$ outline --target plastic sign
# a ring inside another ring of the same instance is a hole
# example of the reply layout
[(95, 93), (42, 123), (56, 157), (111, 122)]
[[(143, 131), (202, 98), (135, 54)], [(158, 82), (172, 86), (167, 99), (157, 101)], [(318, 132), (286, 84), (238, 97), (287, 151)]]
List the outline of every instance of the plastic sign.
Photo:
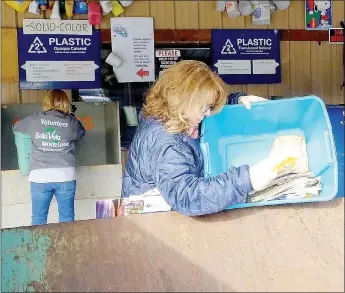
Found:
[(280, 38), (279, 31), (275, 30), (247, 29), (249, 30), (233, 29), (213, 29), (211, 38), (212, 42), (211, 50), (212, 58), (212, 65), (223, 80), (228, 84), (273, 84), (281, 82)]
[(18, 43), (19, 71), (20, 89), (48, 89), (52, 88), (69, 89), (76, 89), (97, 88), (101, 87), (101, 49), (100, 34), (99, 30), (94, 30), (87, 20), (62, 20), (40, 19), (23, 19), (23, 28), (18, 28)]

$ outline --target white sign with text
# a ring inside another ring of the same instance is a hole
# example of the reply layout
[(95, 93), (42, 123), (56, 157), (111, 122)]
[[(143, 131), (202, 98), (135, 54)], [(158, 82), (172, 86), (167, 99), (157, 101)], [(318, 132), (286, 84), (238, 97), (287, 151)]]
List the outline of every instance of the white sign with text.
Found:
[(153, 18), (147, 17), (122, 17), (118, 18), (111, 18), (111, 32), (112, 50), (121, 60), (121, 65), (113, 69), (119, 83), (132, 82), (151, 82), (155, 80), (154, 51), (154, 37)]

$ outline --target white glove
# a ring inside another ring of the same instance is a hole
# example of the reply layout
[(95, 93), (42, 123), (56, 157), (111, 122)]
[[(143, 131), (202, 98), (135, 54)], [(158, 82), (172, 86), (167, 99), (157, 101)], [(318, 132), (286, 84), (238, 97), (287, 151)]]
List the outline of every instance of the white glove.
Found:
[(264, 189), (272, 180), (276, 178), (278, 174), (277, 171), (274, 171), (276, 164), (275, 160), (271, 159), (266, 159), (251, 167), (250, 166), (249, 172), (252, 185), (254, 191), (259, 191)]
[(257, 102), (261, 102), (269, 100), (262, 97), (251, 95), (248, 96), (241, 96), (238, 101), (245, 106), (248, 110), (251, 109), (251, 104)]

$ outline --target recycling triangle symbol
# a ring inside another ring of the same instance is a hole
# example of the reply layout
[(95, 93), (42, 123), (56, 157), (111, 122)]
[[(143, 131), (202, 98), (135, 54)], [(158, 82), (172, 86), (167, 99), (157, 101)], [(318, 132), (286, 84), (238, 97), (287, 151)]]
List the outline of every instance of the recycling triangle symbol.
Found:
[(221, 54), (237, 54), (237, 53), (233, 45), (229, 39), (228, 38), (225, 44), (222, 49)]
[(30, 46), (30, 47), (28, 51), (28, 53), (36, 53), (40, 54), (43, 53), (47, 53), (47, 51), (44, 46), (40, 39), (37, 37), (36, 37), (33, 42)]

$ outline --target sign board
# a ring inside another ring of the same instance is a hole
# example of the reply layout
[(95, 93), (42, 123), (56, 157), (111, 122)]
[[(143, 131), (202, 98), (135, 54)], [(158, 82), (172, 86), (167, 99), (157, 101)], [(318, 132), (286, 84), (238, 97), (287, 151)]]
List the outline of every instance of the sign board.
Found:
[(332, 0), (325, 1), (309, 0), (305, 0), (305, 26), (307, 30), (328, 30), (332, 25)]
[(205, 63), (210, 66), (211, 64), (210, 52), (210, 48), (206, 47), (204, 48), (200, 47), (192, 48), (174, 47), (165, 47), (155, 48), (155, 59), (156, 79), (160, 76), (164, 70), (179, 62), (183, 60), (196, 60), (201, 61)]
[(159, 49), (155, 51), (155, 57), (156, 71), (158, 75), (157, 77), (158, 77), (162, 74), (163, 70), (167, 69), (181, 60), (181, 51), (176, 49)]
[(281, 83), (280, 53), (280, 35), (278, 30), (268, 30), (250, 29), (246, 30), (226, 29), (216, 29), (212, 31), (212, 46), (211, 50), (213, 67), (227, 84), (266, 84)]
[(92, 25), (89, 25), (87, 20), (60, 20), (38, 19), (23, 19), (23, 29), (18, 29), (18, 36), (19, 76), (21, 89), (51, 89), (49, 88), (72, 89), (95, 88), (101, 87), (101, 74), (100, 70), (101, 62), (101, 47), (100, 34), (99, 30), (93, 30)]
[(330, 28), (329, 31), (329, 43), (334, 44), (344, 44), (344, 29), (342, 28)]
[(117, 18), (111, 18), (111, 32), (112, 50), (121, 61), (118, 67), (114, 67), (114, 72), (119, 83), (132, 82), (151, 82), (155, 80), (154, 51), (154, 39), (153, 18), (147, 17), (119, 17)]

